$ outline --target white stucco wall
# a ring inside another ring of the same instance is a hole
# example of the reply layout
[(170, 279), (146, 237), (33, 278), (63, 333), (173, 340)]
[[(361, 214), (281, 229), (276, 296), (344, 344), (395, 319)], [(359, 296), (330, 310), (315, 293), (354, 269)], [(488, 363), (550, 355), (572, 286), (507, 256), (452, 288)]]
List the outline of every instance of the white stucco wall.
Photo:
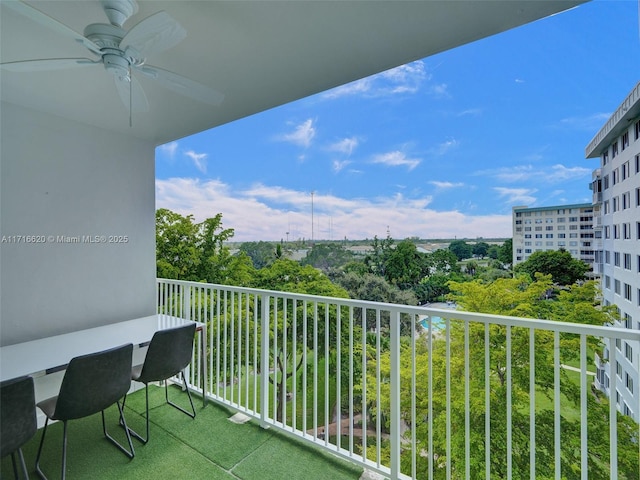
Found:
[[(0, 245), (0, 345), (6, 345), (148, 315), (155, 313), (155, 246), (154, 147), (151, 143), (115, 134), (58, 117), (3, 103), (0, 107), (0, 235), (4, 241)], [(82, 236), (98, 237), (99, 243), (90, 243)], [(28, 243), (17, 236), (27, 236), (40, 243)], [(119, 243), (109, 243), (110, 236), (115, 236)], [(63, 241), (61, 237), (72, 237), (73, 243)]]

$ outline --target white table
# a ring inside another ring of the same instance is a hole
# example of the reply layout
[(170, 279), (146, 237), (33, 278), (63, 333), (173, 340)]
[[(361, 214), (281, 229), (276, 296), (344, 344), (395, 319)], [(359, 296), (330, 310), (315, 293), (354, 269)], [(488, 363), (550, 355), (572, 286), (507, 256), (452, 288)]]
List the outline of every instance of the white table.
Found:
[[(136, 319), (73, 332), (12, 345), (0, 347), (0, 381), (27, 375), (38, 377), (65, 369), (71, 359), (77, 356), (96, 352), (130, 343), (135, 347), (146, 346), (156, 331), (181, 325), (192, 321), (164, 315), (153, 315)], [(205, 353), (206, 325), (197, 321), (197, 330), (201, 336), (201, 354), (202, 364), (201, 371), (204, 391), (207, 390), (206, 357)], [(203, 404), (207, 398), (203, 393)]]

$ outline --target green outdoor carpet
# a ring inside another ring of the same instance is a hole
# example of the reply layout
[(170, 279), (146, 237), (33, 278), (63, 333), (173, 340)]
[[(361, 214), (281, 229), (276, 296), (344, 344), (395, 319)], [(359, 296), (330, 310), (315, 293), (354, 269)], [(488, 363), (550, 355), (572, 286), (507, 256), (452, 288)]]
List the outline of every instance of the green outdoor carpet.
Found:
[[(103, 437), (100, 414), (69, 422), (67, 469), (67, 479), (93, 480), (130, 479), (142, 480), (207, 479), (278, 480), (312, 479), (358, 480), (363, 469), (289, 437), (272, 429), (261, 429), (254, 420), (240, 426), (227, 419), (235, 412), (210, 402), (204, 409), (201, 397), (193, 396), (197, 414), (194, 420), (165, 403), (164, 388), (150, 386), (150, 441), (146, 446), (133, 439), (136, 456), (131, 461)], [(53, 423), (48, 428), (41, 464), (46, 475), (51, 479), (60, 478), (62, 431), (62, 423)], [(143, 389), (127, 397), (125, 416), (130, 427), (145, 435), (145, 395)], [(36, 479), (35, 458), (42, 433), (41, 429), (23, 449), (30, 476)], [(124, 430), (118, 426), (117, 407), (111, 407), (107, 413), (107, 429), (119, 442), (126, 443)], [(188, 397), (175, 386), (169, 389), (170, 400), (184, 407), (188, 406)], [(11, 458), (2, 458), (1, 479), (13, 479)]]

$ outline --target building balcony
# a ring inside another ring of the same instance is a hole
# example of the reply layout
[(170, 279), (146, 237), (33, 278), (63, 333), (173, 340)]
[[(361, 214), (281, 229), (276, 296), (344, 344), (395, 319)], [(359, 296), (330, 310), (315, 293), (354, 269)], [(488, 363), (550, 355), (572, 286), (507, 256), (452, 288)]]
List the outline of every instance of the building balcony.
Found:
[[(69, 478), (107, 478), (231, 478), (273, 480), (285, 478), (358, 479), (362, 473), (388, 479), (477, 478), (588, 478), (600, 471), (598, 478), (626, 478), (638, 470), (637, 441), (640, 436), (639, 425), (618, 413), (619, 407), (596, 389), (606, 375), (608, 392), (625, 388), (615, 374), (616, 350), (610, 350), (605, 361), (602, 342), (640, 342), (640, 331), (534, 319), (461, 312), (453, 308), (440, 309), (389, 304), (171, 280), (157, 280), (157, 302), (160, 319), (184, 318), (206, 324), (205, 338), (198, 336), (188, 377), (193, 388), (208, 401), (193, 420), (163, 405), (163, 389), (152, 389), (152, 440), (147, 446), (136, 445), (137, 457), (130, 461), (101, 441), (100, 417), (71, 422)], [(143, 427), (144, 395), (133, 393), (127, 403), (127, 419), (134, 429)], [(47, 441), (49, 471), (57, 473), (60, 435), (52, 432)], [(33, 460), (39, 435), (27, 446), (27, 461)], [(10, 478), (10, 460), (3, 460), (2, 477)], [(635, 439), (635, 464), (625, 449)]]

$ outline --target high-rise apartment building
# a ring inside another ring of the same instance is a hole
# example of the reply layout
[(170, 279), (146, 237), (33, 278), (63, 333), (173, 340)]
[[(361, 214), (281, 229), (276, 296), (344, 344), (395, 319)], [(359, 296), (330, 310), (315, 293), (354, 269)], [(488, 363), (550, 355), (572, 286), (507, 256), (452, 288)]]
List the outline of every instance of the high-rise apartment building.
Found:
[[(596, 220), (596, 232), (601, 232), (602, 248), (596, 254), (594, 269), (600, 276), (604, 304), (616, 306), (621, 317), (616, 327), (640, 330), (640, 83), (638, 83), (588, 145), (586, 151), (586, 158), (600, 158), (600, 168), (594, 171), (592, 185), (594, 206), (600, 206), (601, 215)], [(596, 385), (616, 402), (618, 410), (640, 422), (640, 342), (617, 341), (615, 345), (606, 345), (605, 359), (597, 359), (598, 368)], [(612, 360), (612, 349), (615, 349), (615, 382), (610, 377), (609, 365), (602, 360)], [(615, 383), (615, 395), (612, 390)]]
[(524, 262), (535, 252), (562, 249), (569, 251), (573, 258), (582, 260), (589, 264), (593, 265), (597, 243), (594, 221), (599, 216), (599, 206), (589, 204), (578, 204), (530, 208), (526, 206), (517, 206), (512, 208), (513, 236), (513, 265)]

